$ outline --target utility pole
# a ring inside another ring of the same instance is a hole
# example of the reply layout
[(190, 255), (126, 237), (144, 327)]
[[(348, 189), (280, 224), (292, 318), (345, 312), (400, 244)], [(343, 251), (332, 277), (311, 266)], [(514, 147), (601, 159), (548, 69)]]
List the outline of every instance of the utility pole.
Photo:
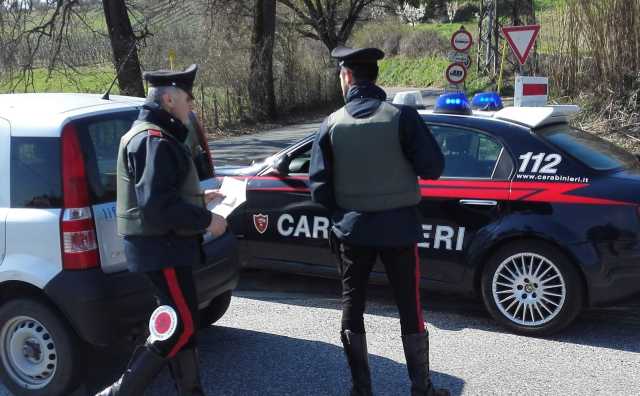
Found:
[(499, 65), (500, 60), (499, 51), (499, 26), (497, 18), (497, 0), (481, 0), (480, 5), (480, 12), (478, 26), (479, 37), (477, 59), (477, 70), (479, 74), (488, 76), (495, 80)]

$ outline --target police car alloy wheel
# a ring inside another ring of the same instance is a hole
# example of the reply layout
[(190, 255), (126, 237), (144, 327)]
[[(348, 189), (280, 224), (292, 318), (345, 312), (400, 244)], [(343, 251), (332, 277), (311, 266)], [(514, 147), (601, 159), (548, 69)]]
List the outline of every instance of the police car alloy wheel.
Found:
[(51, 396), (67, 394), (76, 386), (74, 370), (79, 368), (77, 339), (71, 330), (56, 315), (47, 305), (35, 300), (24, 298), (10, 301), (0, 306), (0, 358), (2, 382), (16, 395), (46, 395)]
[(574, 265), (560, 252), (558, 248), (541, 241), (526, 241), (508, 244), (491, 257), (482, 275), (482, 293), (486, 307), (496, 320), (516, 332), (531, 335), (547, 335), (559, 331), (571, 322), (580, 311), (582, 306), (584, 289), (580, 278)]

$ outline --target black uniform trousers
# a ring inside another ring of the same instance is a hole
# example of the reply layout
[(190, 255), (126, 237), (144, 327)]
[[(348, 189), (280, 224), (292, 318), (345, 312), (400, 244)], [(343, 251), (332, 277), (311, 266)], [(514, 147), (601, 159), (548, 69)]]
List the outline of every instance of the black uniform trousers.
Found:
[(342, 323), (342, 330), (350, 330), (356, 333), (365, 334), (363, 317), (366, 303), (366, 292), (370, 274), (378, 256), (384, 264), (387, 276), (391, 285), (400, 316), (401, 329), (402, 335), (420, 333), (425, 331), (419, 289), (420, 272), (417, 245), (388, 248), (356, 246), (338, 242), (337, 250), (339, 268), (342, 278), (342, 300), (343, 304)]
[(167, 358), (172, 358), (182, 349), (195, 346), (195, 340), (198, 323), (198, 300), (191, 266), (169, 267), (158, 271), (146, 272), (145, 275), (150, 279), (154, 286), (157, 306), (167, 305), (172, 307), (178, 315), (178, 325), (172, 336), (163, 341), (154, 341), (152, 345), (158, 353)]

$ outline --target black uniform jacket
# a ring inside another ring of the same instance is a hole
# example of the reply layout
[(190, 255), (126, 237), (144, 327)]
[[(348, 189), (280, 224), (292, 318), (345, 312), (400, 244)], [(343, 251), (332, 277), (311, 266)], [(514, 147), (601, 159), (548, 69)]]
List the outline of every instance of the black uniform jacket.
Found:
[[(352, 245), (380, 247), (393, 247), (408, 246), (418, 242), (422, 234), (419, 213), (417, 207), (407, 207), (377, 212), (368, 212), (346, 211), (337, 206), (333, 192), (332, 153), (329, 127), (325, 118), (313, 144), (310, 168), (310, 187), (313, 201), (321, 204), (331, 210), (333, 223), (333, 232), (339, 240)], [(399, 123), (401, 146), (406, 157), (412, 165), (417, 175), (425, 179), (437, 179), (443, 171), (444, 159), (441, 150), (424, 122), (415, 109), (405, 106), (397, 106), (401, 111)], [(386, 92), (372, 83), (358, 83), (349, 89), (346, 99), (346, 111), (355, 118), (366, 118), (371, 116), (386, 99)]]
[[(172, 139), (141, 133), (129, 142), (127, 149), (130, 172), (136, 183), (135, 188), (138, 204), (146, 220), (159, 229), (186, 229), (204, 232), (211, 221), (211, 213), (206, 209), (184, 202), (179, 195), (180, 188), (186, 177), (189, 167), (189, 161), (193, 160), (186, 149)], [(190, 266), (197, 265), (202, 260), (201, 237), (181, 237), (171, 233), (166, 235), (149, 237), (131, 236), (124, 237), (125, 254), (130, 272), (144, 272), (160, 270), (169, 267)], [(140, 113), (138, 120), (153, 123), (172, 135), (180, 142), (184, 142), (189, 130), (178, 120), (154, 103), (146, 103)]]

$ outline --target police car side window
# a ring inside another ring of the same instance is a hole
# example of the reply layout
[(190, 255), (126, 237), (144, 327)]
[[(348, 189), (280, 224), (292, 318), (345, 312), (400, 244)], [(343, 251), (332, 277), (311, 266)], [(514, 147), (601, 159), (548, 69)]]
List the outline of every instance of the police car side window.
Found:
[(289, 174), (309, 174), (309, 169), (311, 157), (311, 144), (308, 144), (291, 154), (291, 160), (289, 166)]
[(430, 128), (445, 157), (445, 166), (442, 177), (463, 178), (507, 179), (511, 172), (510, 167), (511, 163), (501, 143), (490, 136), (476, 131), (456, 127), (431, 125)]

